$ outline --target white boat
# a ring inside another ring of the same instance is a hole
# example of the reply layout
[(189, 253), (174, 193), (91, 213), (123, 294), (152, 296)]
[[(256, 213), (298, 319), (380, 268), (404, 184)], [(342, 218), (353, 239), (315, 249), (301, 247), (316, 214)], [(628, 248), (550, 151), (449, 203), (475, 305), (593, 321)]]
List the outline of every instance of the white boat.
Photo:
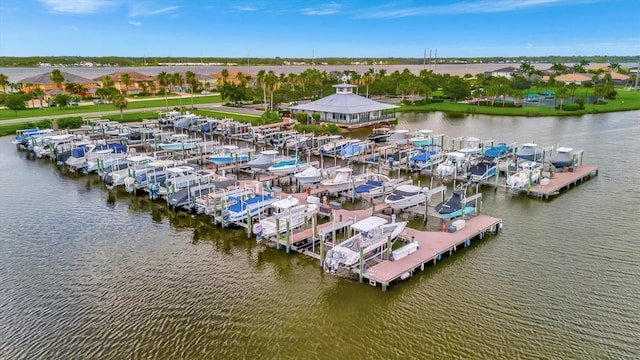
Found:
[(85, 155), (85, 161), (82, 167), (84, 173), (86, 174), (100, 170), (109, 168), (121, 162), (126, 158), (128, 149), (127, 145), (122, 145), (118, 143), (109, 143), (111, 144), (97, 146), (97, 147)]
[(473, 137), (470, 137), (466, 139), (465, 143), (465, 147), (458, 150), (458, 152), (465, 154), (466, 157), (469, 158), (472, 156), (479, 155), (482, 153), (481, 140), (477, 138)]
[(346, 139), (339, 135), (331, 137), (330, 141), (321, 146), (319, 150), (321, 155), (326, 155), (333, 154), (337, 152), (340, 152), (343, 148), (349, 144), (349, 139)]
[(313, 166), (309, 166), (308, 168), (301, 172), (295, 174), (294, 176), (298, 182), (303, 185), (308, 184), (312, 184), (317, 183), (321, 181), (323, 175), (321, 170)]
[(195, 212), (198, 214), (214, 215), (215, 211), (221, 211), (224, 209), (226, 200), (231, 197), (235, 197), (246, 198), (251, 196), (255, 193), (253, 189), (248, 187), (233, 187), (235, 188), (218, 189), (205, 195), (195, 199)]
[(310, 166), (309, 164), (298, 160), (295, 158), (291, 160), (284, 160), (270, 166), (267, 170), (274, 175), (281, 176), (288, 175), (300, 172), (306, 169)]
[(209, 158), (214, 164), (223, 165), (241, 163), (249, 161), (249, 157), (251, 152), (251, 148), (241, 148), (235, 145), (225, 145), (220, 147), (219, 151), (211, 155)]
[(518, 165), (520, 170), (515, 173), (511, 175), (507, 178), (506, 184), (513, 189), (520, 189), (525, 188), (534, 184), (538, 182), (541, 176), (542, 170), (542, 164), (534, 161), (523, 161)]
[(424, 130), (419, 130), (416, 136), (410, 138), (410, 142), (412, 143), (414, 147), (420, 147), (433, 146), (438, 145), (438, 139), (431, 136), (432, 130), (422, 129)]
[(155, 161), (154, 157), (144, 154), (142, 155), (138, 155), (125, 158), (127, 165), (125, 169), (110, 172), (103, 178), (108, 188), (113, 188), (120, 185), (125, 185), (125, 178), (131, 178), (134, 182), (136, 176), (152, 169), (146, 165), (151, 162)]
[(363, 261), (370, 259), (386, 249), (389, 242), (393, 243), (406, 227), (407, 222), (394, 222), (390, 223), (385, 219), (374, 215), (351, 225), (351, 229), (357, 233), (345, 241), (335, 246), (327, 252), (325, 264), (326, 268), (333, 271), (337, 270), (339, 266), (351, 267), (359, 263), (361, 252), (363, 257)]
[(385, 203), (389, 205), (393, 209), (400, 210), (423, 204), (427, 201), (428, 192), (428, 188), (424, 187), (425, 188), (414, 185), (409, 184), (398, 186), (392, 193), (385, 198)]
[(297, 134), (297, 135), (286, 140), (284, 146), (285, 149), (294, 150), (301, 150), (309, 147), (310, 146), (312, 137), (308, 135)]
[(382, 196), (390, 195), (398, 186), (412, 184), (412, 180), (408, 179), (398, 178), (392, 179), (387, 176), (380, 174), (374, 174), (363, 184), (356, 187), (355, 191), (357, 195), (366, 200), (370, 200)]
[(409, 140), (409, 131), (405, 129), (394, 129), (389, 132), (389, 135), (386, 140), (386, 144), (392, 145), (393, 144), (397, 145), (402, 146), (407, 144)]
[(231, 196), (227, 198), (226, 204), (226, 208), (222, 211), (223, 225), (247, 220), (249, 216), (254, 217), (266, 210), (270, 205), (278, 200), (278, 198), (263, 194), (254, 194), (250, 196), (244, 197)]
[(166, 177), (163, 185), (158, 190), (158, 195), (166, 197), (170, 197), (171, 195), (188, 186), (201, 184), (210, 182), (208, 181), (216, 175), (212, 172), (208, 171), (198, 170), (192, 166), (186, 165), (181, 165), (166, 169)]
[(247, 163), (251, 168), (251, 170), (256, 171), (267, 169), (269, 167), (274, 164), (275, 157), (279, 156), (279, 152), (275, 150), (267, 150), (263, 151), (259, 154), (252, 160)]
[(348, 141), (347, 145), (340, 150), (340, 155), (343, 160), (349, 159), (359, 155), (365, 152), (366, 148), (366, 144), (363, 143), (358, 139)]
[(298, 159), (297, 155), (291, 156), (280, 155), (277, 150), (267, 150), (262, 152), (252, 160), (247, 163), (251, 168), (251, 170), (255, 171), (266, 170), (271, 166), (280, 162), (281, 161)]
[(457, 151), (447, 153), (444, 161), (437, 166), (435, 174), (441, 178), (449, 177), (459, 175), (463, 175), (470, 165), (469, 160), (466, 154)]
[(329, 193), (337, 193), (351, 189), (355, 189), (359, 185), (363, 184), (367, 180), (365, 175), (352, 176), (353, 168), (341, 168), (336, 170), (335, 175), (333, 178), (322, 181), (321, 185), (326, 188)]
[(158, 147), (163, 150), (177, 151), (178, 150), (191, 150), (197, 148), (197, 143), (201, 140), (189, 138), (189, 134), (172, 134), (170, 137), (169, 142), (162, 143), (158, 144)]
[(260, 220), (257, 233), (261, 233), (261, 236), (269, 238), (284, 233), (289, 229), (291, 231), (304, 225), (306, 221), (310, 221), (314, 213), (317, 213), (319, 207), (315, 204), (299, 204), (299, 200), (289, 195), (287, 198), (279, 200), (271, 204), (271, 208), (274, 212), (271, 216)]

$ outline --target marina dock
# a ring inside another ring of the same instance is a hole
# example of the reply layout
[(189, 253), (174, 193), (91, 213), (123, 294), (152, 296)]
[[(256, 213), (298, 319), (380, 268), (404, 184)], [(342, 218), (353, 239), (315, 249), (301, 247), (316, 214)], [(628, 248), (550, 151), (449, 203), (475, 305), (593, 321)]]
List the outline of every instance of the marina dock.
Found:
[(559, 195), (562, 192), (570, 189), (598, 174), (598, 169), (596, 166), (588, 165), (583, 165), (574, 168), (572, 171), (560, 172), (553, 173), (552, 177), (548, 178), (548, 182), (542, 181), (538, 184), (531, 187), (528, 191), (525, 189), (528, 194), (535, 197), (547, 199), (553, 196)]
[(418, 242), (419, 246), (418, 250), (398, 260), (385, 260), (366, 269), (353, 269), (360, 274), (360, 280), (367, 279), (370, 285), (375, 286), (380, 283), (384, 292), (393, 281), (404, 279), (412, 276), (417, 269), (424, 270), (426, 265), (430, 263), (436, 264), (443, 255), (450, 255), (459, 248), (469, 246), (472, 239), (483, 239), (487, 232), (496, 233), (502, 228), (502, 219), (484, 215), (479, 215), (466, 220), (465, 228), (452, 233), (432, 231), (428, 232), (407, 228), (404, 237)]

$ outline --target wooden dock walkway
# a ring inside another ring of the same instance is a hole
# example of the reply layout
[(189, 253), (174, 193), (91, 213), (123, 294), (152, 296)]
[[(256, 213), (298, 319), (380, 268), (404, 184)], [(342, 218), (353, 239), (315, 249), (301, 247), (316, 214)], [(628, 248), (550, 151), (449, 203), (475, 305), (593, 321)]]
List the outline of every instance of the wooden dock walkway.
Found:
[(497, 232), (503, 224), (501, 219), (483, 215), (479, 215), (467, 220), (464, 228), (453, 233), (445, 232), (428, 232), (407, 228), (407, 233), (403, 235), (410, 239), (415, 239), (419, 244), (418, 250), (396, 261), (385, 260), (363, 271), (363, 278), (367, 279), (373, 287), (380, 283), (384, 292), (392, 281), (412, 276), (416, 269), (424, 270), (425, 265), (431, 262), (435, 264), (444, 254), (450, 254), (461, 246), (467, 247), (473, 238), (483, 238), (486, 232)]
[(597, 166), (587, 165), (582, 165), (573, 169), (573, 171), (552, 173), (552, 177), (548, 179), (548, 183), (544, 185), (540, 183), (531, 187), (529, 190), (523, 189), (522, 191), (534, 197), (548, 199), (549, 197), (559, 195), (562, 191), (567, 190), (591, 178), (598, 175), (598, 170)]

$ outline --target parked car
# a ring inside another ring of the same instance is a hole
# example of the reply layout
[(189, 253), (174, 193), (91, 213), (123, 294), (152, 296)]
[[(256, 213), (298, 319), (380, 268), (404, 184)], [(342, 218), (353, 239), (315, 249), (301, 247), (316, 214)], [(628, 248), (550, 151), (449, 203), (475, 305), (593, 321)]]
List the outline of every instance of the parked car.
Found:
[(76, 107), (78, 106), (78, 102), (73, 100), (71, 100), (70, 102), (69, 100), (68, 106), (76, 106)]
[(48, 105), (50, 107), (55, 107), (57, 106), (55, 102), (56, 101), (50, 101)]
[(93, 103), (97, 105), (98, 104), (103, 104), (103, 100), (98, 98), (97, 99), (93, 99)]
[(207, 90), (204, 90), (200, 93), (203, 95), (210, 95), (211, 93), (211, 92)]

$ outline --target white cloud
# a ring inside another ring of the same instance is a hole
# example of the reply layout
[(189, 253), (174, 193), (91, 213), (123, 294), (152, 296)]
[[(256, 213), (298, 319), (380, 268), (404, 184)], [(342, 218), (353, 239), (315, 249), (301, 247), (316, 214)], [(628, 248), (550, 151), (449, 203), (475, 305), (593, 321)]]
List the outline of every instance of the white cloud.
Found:
[(115, 5), (115, 2), (110, 0), (41, 0), (43, 4), (53, 12), (57, 13), (78, 14), (91, 14), (100, 12), (111, 6)]
[(153, 16), (171, 13), (180, 8), (180, 6), (168, 6), (160, 8), (156, 8), (153, 4), (143, 3), (133, 4), (130, 10), (129, 17), (134, 17)]
[(132, 21), (128, 21), (128, 23), (134, 26), (142, 26), (142, 23), (140, 22)]
[(336, 14), (339, 10), (341, 5), (334, 2), (325, 4), (321, 4), (317, 7), (313, 8), (305, 8), (301, 10), (303, 15), (316, 16), (320, 16)]
[(393, 9), (391, 5), (373, 9), (362, 16), (372, 18), (395, 18), (426, 15), (457, 14), (490, 13), (516, 11), (530, 8), (546, 6), (594, 2), (598, 0), (522, 0), (518, 1), (508, 0), (473, 0), (469, 1), (462, 1), (445, 5), (427, 6), (418, 6)]
[(246, 12), (252, 12), (257, 11), (257, 8), (250, 6), (239, 6), (235, 8), (239, 11)]

